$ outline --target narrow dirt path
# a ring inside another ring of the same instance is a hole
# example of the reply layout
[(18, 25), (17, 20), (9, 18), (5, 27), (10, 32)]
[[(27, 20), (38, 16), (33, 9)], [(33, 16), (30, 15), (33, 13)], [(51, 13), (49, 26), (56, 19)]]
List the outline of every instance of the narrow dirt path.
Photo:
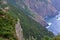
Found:
[(23, 34), (22, 29), (20, 24), (20, 20), (18, 18), (17, 24), (15, 26), (16, 33), (18, 40), (23, 40)]

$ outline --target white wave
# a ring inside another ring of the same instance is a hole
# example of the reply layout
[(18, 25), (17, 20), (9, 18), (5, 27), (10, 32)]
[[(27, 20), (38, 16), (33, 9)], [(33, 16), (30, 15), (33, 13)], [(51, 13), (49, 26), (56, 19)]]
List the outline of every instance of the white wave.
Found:
[(48, 23), (49, 26), (45, 27), (48, 28), (50, 27), (52, 23)]
[(48, 29), (50, 26), (45, 27)]
[(56, 20), (60, 20), (60, 17), (56, 19)]
[(48, 23), (49, 27), (52, 23)]

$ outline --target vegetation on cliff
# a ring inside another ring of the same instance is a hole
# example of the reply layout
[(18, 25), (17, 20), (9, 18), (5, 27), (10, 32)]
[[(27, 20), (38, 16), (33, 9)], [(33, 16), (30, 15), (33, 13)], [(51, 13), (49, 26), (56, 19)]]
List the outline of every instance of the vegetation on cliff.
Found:
[[(20, 19), (21, 26), (23, 31), (23, 36), (25, 40), (29, 39), (28, 40), (34, 40), (35, 38), (36, 40), (42, 40), (43, 37), (46, 36), (50, 37), (50, 38), (54, 36), (53, 33), (47, 30), (46, 28), (41, 25), (42, 25), (35, 21), (36, 21), (29, 17), (28, 15), (30, 15), (30, 14), (28, 14), (28, 12), (26, 12), (26, 10), (19, 9), (17, 7), (15, 7), (9, 4), (8, 6), (9, 6), (9, 9), (8, 12), (4, 12), (0, 10), (0, 36), (2, 37), (0, 39), (4, 40), (4, 39), (8, 39), (8, 40), (16, 40), (16, 34), (15, 34), (15, 24), (16, 24), (16, 22), (17, 21), (16, 18), (19, 18)], [(5, 6), (4, 5), (3, 6), (1, 5), (2, 8), (4, 9), (7, 5)], [(28, 15), (27, 14), (28, 14)]]
[(15, 27), (16, 22), (17, 20), (12, 16), (8, 14), (10, 13), (7, 13), (3, 12), (0, 8), (0, 40), (6, 40), (4, 39), (9, 40), (16, 40)]
[(54, 36), (52, 32), (49, 31), (44, 27), (40, 24), (38, 23), (27, 15), (25, 15), (29, 13), (24, 12), (24, 11), (17, 8), (13, 6), (10, 6), (10, 10), (9, 11), (12, 15), (13, 13), (13, 16), (17, 17), (21, 20), (20, 21), (23, 31), (23, 35), (25, 39), (25, 40), (29, 39), (28, 40), (30, 39), (33, 40), (33, 38), (37, 40), (41, 40), (41, 38), (43, 38), (45, 36), (53, 37)]
[[(0, 5), (0, 8), (2, 7), (3, 9), (8, 6), (9, 6), (9, 8), (8, 12), (5, 12), (0, 9), (0, 35), (0, 40), (17, 40), (15, 29), (15, 25), (17, 20), (15, 19), (18, 18), (20, 19), (20, 23), (23, 31), (23, 36), (25, 40), (35, 40), (33, 39), (38, 40), (60, 40), (60, 35), (53, 37), (54, 36), (52, 32), (48, 31), (47, 29), (37, 22), (28, 16), (30, 15), (29, 10), (27, 13), (26, 11), (28, 10), (24, 9), (26, 10), (20, 9), (18, 9), (18, 8), (11, 5), (7, 5), (3, 4), (5, 5)], [(41, 0), (39, 1), (43, 1), (45, 0)], [(0, 1), (1, 1), (2, 0), (0, 0)], [(33, 16), (32, 15), (32, 17), (33, 17)]]
[(46, 35), (43, 39), (42, 37), (42, 40), (60, 40), (60, 35), (58, 35), (56, 36), (51, 38), (47, 36)]

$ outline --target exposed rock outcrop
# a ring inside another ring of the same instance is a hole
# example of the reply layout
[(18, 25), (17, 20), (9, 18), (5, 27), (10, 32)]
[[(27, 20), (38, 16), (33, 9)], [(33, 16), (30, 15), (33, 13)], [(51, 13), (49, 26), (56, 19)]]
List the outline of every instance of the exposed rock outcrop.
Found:
[(16, 23), (15, 27), (17, 38), (19, 40), (23, 40), (23, 32), (20, 24), (20, 20), (18, 18), (17, 25)]
[(51, 0), (44, 0), (46, 1), (42, 0), (43, 1), (37, 0), (25, 0), (24, 2), (28, 7), (30, 9), (38, 14), (43, 17), (49, 16), (48, 17), (54, 16), (58, 14), (56, 8), (52, 5)]
[(22, 8), (25, 4), (28, 8), (29, 9), (30, 9), (38, 14), (43, 17), (44, 17), (48, 16), (49, 17), (57, 15), (58, 13), (56, 9), (52, 4), (52, 1), (50, 0), (15, 0), (17, 5), (22, 6)]

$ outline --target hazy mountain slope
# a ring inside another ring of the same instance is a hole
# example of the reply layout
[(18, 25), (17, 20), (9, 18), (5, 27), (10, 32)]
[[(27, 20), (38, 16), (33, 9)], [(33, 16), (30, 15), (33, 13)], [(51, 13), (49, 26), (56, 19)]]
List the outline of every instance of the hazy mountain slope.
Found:
[(50, 17), (54, 16), (58, 14), (56, 8), (52, 5), (51, 1), (52, 2), (51, 0), (16, 0), (16, 4), (19, 6), (23, 6), (21, 7), (25, 8), (24, 4), (25, 5), (26, 5), (28, 9), (33, 10), (31, 11), (35, 12), (41, 16), (45, 18), (46, 17)]
[[(20, 0), (14, 0), (13, 4), (12, 2), (9, 2), (13, 0), (8, 0), (8, 4), (10, 4), (15, 6), (21, 10), (23, 10), (24, 14), (30, 17), (41, 24), (42, 26), (46, 26), (49, 25), (45, 22), (44, 18), (35, 12), (34, 12), (29, 9), (28, 8), (24, 3), (23, 0), (18, 1)], [(14, 5), (15, 1), (17, 3)], [(20, 3), (20, 1), (21, 1), (21, 2)]]
[[(23, 11), (15, 7), (11, 6), (10, 7), (10, 12), (13, 13), (13, 17), (15, 14), (17, 18), (18, 17), (20, 20), (21, 25), (23, 30), (23, 35), (25, 39), (29, 39), (30, 38), (31, 40), (31, 37), (36, 38), (34, 39), (39, 40), (43, 37), (46, 36), (53, 37), (53, 34), (40, 24), (35, 21), (25, 14), (24, 13)], [(40, 35), (40, 36), (39, 37), (39, 35)]]
[(33, 19), (38, 22), (42, 25), (44, 26), (48, 26), (48, 25), (45, 21), (44, 19), (50, 17), (56, 16), (58, 13), (56, 9), (53, 5), (51, 0), (8, 0), (8, 3), (13, 5), (16, 6), (27, 13), (24, 13), (29, 16)]

